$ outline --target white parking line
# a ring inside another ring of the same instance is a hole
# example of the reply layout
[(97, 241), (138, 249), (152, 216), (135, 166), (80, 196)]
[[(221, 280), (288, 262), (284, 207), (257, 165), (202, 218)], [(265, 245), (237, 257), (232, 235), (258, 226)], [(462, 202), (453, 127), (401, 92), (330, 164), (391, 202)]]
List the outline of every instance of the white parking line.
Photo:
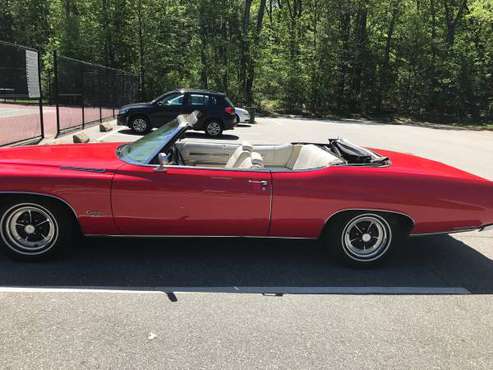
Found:
[(317, 287), (150, 287), (130, 288), (108, 287), (88, 287), (77, 288), (57, 287), (0, 287), (0, 293), (94, 293), (117, 294), (148, 294), (177, 293), (240, 293), (263, 294), (329, 294), (352, 295), (450, 295), (448, 294), (456, 295), (471, 294), (470, 291), (462, 287), (382, 287), (351, 286)]
[(104, 139), (108, 137), (119, 133), (119, 131), (117, 130), (113, 131), (113, 130), (108, 133), (98, 138), (97, 141), (100, 142), (104, 140)]

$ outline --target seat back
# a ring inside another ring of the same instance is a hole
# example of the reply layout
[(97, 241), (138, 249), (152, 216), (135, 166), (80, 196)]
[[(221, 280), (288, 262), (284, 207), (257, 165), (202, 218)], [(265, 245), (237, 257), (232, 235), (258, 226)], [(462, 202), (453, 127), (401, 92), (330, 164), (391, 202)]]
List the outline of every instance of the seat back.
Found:
[(304, 145), (300, 145), (296, 144), (294, 148), (292, 155), (287, 164), (287, 167), (292, 170), (298, 170), (311, 169), (325, 167), (335, 164), (340, 163), (340, 159), (313, 144)]
[(262, 157), (259, 153), (255, 152), (252, 152), (250, 156), (246, 157), (241, 163), (239, 163), (237, 168), (242, 169), (257, 169), (264, 168), (264, 162)]
[(262, 155), (265, 166), (274, 167), (286, 167), (286, 165), (292, 155), (294, 145), (290, 144), (284, 144), (280, 145), (258, 145), (254, 147), (254, 150)]
[(237, 168), (246, 158), (250, 157), (253, 150), (253, 148), (250, 144), (245, 142), (236, 149), (228, 160), (225, 166), (225, 168)]

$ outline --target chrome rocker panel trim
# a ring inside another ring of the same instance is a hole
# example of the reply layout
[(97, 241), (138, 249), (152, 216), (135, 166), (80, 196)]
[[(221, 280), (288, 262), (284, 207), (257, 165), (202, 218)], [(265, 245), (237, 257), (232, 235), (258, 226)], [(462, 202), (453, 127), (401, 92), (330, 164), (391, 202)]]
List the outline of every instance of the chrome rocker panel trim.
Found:
[(85, 234), (84, 236), (88, 237), (101, 238), (146, 238), (150, 239), (155, 238), (243, 238), (266, 239), (281, 239), (304, 240), (316, 240), (319, 238), (313, 237), (294, 237), (272, 236), (250, 236), (228, 235), (132, 235), (114, 234), (110, 235), (106, 234)]

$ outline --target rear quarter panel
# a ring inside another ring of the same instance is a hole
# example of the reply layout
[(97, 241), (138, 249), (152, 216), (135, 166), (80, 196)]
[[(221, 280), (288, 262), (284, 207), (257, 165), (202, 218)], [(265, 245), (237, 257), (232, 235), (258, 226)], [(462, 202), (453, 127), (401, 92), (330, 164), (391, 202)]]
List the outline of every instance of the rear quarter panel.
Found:
[(444, 232), (469, 228), (476, 228), (493, 220), (493, 187), (491, 182), (472, 176), (468, 177), (440, 175), (432, 175), (390, 166), (377, 168), (363, 167), (339, 166), (314, 171), (273, 173), (273, 193), (271, 231), (271, 236), (310, 237), (318, 237), (329, 217), (343, 210), (356, 209), (381, 210), (402, 213), (414, 220), (415, 224), (410, 234)]

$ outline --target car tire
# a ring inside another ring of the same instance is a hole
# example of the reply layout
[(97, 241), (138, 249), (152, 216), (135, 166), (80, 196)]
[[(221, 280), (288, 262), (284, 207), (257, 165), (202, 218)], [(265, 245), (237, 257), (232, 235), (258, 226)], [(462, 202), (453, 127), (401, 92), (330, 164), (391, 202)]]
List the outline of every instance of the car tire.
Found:
[(204, 130), (208, 137), (218, 137), (222, 135), (223, 130), (223, 126), (221, 122), (214, 120), (213, 120), (206, 122)]
[(348, 212), (337, 216), (328, 223), (324, 236), (325, 242), (329, 244), (331, 252), (346, 264), (355, 267), (369, 267), (381, 264), (389, 257), (397, 245), (402, 242), (406, 235), (404, 228), (397, 218), (391, 215), (378, 212), (370, 212), (359, 211), (357, 212)]
[(130, 119), (129, 126), (134, 133), (139, 134), (146, 134), (151, 131), (151, 126), (148, 118), (144, 116), (135, 116)]
[(47, 199), (39, 199), (32, 197), (12, 200), (0, 205), (0, 247), (7, 255), (16, 260), (31, 261), (41, 260), (60, 255), (68, 251), (68, 249), (74, 242), (74, 236), (78, 234), (73, 213), (55, 201)]

